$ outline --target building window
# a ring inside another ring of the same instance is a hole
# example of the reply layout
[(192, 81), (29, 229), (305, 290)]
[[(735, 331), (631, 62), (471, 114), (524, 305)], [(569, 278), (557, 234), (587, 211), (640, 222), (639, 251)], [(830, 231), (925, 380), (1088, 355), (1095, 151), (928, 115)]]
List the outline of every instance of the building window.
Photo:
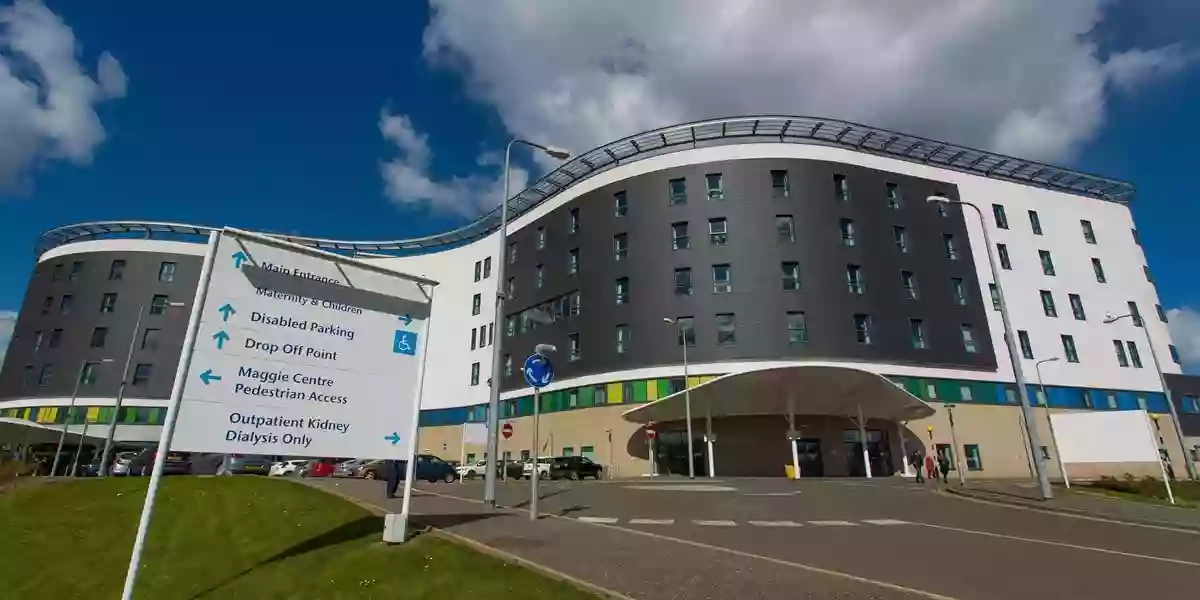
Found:
[(1169, 352), (1173, 362), (1177, 364), (1181, 364), (1181, 359), (1180, 355), (1176, 346), (1172, 344), (1173, 345), (1168, 345)]
[(1131, 233), (1133, 240), (1136, 244), (1140, 246), (1141, 242), (1138, 230), (1135, 228), (1131, 229)]
[(681, 346), (685, 345), (690, 347), (696, 345), (696, 337), (693, 317), (679, 317), (675, 319), (677, 327), (677, 344)]
[(474, 282), (479, 282), (482, 277), (482, 262), (477, 260), (474, 264)]
[(100, 308), (100, 313), (113, 313), (115, 309), (115, 305), (117, 298), (117, 293), (106, 293), (102, 296), (102, 300)]
[(579, 216), (579, 208), (571, 208), (568, 213), (569, 215), (569, 233), (574, 234), (579, 232), (580, 223)]
[(964, 447), (967, 471), (981, 471), (983, 470), (981, 457), (978, 444), (966, 444)]
[(731, 345), (736, 344), (736, 326), (734, 314), (729, 313), (715, 314), (717, 334), (717, 345)]
[(902, 207), (902, 200), (899, 187), (896, 183), (886, 183), (885, 186), (886, 191), (887, 205), (889, 209), (897, 210)]
[(88, 362), (84, 364), (80, 374), (80, 384), (83, 386), (91, 386), (95, 384), (97, 379), (97, 371), (98, 363)]
[(116, 259), (118, 260), (113, 260), (110, 266), (110, 270), (108, 280), (122, 280), (126, 264), (126, 260)]
[(568, 274), (577, 274), (579, 269), (579, 248), (574, 248), (569, 251), (568, 262), (568, 268), (567, 270)]
[(52, 364), (47, 364), (42, 367), (39, 374), (37, 382), (37, 387), (44, 387), (48, 385), (53, 378), (54, 369)]
[(914, 349), (924, 349), (928, 348), (925, 333), (923, 320), (919, 319), (909, 319), (910, 331), (910, 338), (911, 344)]
[(720, 265), (713, 265), (712, 269), (713, 285), (713, 292), (719, 294), (730, 293), (732, 288), (731, 283), (731, 269), (729, 264), (722, 264)]
[(724, 198), (723, 191), (723, 181), (721, 173), (712, 173), (705, 176), (707, 191), (708, 196), (710, 200), (720, 200)]
[(142, 363), (135, 366), (133, 377), (131, 383), (134, 387), (147, 385), (151, 378), (153, 371), (153, 364), (143, 364)]
[(1050, 317), (1057, 317), (1057, 313), (1055, 303), (1051, 292), (1047, 290), (1040, 290), (1039, 293), (1045, 316)]
[(788, 312), (787, 316), (788, 338), (789, 344), (793, 344), (804, 343), (808, 341), (806, 317), (805, 312)]
[(44, 300), (41, 313), (44, 315), (49, 314), (52, 308), (54, 301), (53, 296), (47, 296)]
[(473, 297), (472, 302), (472, 315), (479, 315), (481, 312), (481, 304), (482, 298), (480, 293), (476, 293)]
[(477, 329), (472, 327), (470, 337), (470, 349), (474, 351), (477, 347)]
[(1106, 283), (1106, 278), (1104, 270), (1101, 261), (1097, 258), (1092, 258), (1091, 261), (1096, 280), (1097, 282), (1102, 283)]
[(687, 200), (686, 180), (683, 178), (678, 178), (669, 180), (669, 189), (670, 205), (686, 204)]
[(841, 202), (848, 202), (850, 199), (850, 192), (847, 177), (841, 174), (835, 174), (833, 177), (836, 197)]
[(623, 260), (627, 258), (628, 250), (626, 233), (621, 233), (613, 236), (613, 242), (614, 260), (619, 261)]
[(473, 362), (470, 367), (470, 386), (476, 386), (479, 384), (480, 374), (480, 362)]
[(490, 256), (484, 258), (484, 269), (483, 278), (486, 279), (490, 277), (491, 273), (492, 262), (492, 258)]
[(543, 288), (544, 284), (545, 274), (544, 265), (538, 264), (535, 268), (535, 287), (539, 289)]
[(1028, 213), (1030, 223), (1032, 231), (1035, 235), (1043, 235), (1042, 229), (1039, 216), (1037, 212), (1033, 210), (1029, 210)]
[(511, 376), (513, 373), (513, 367), (512, 358), (511, 354), (504, 354), (504, 376), (507, 377)]
[(91, 336), (90, 347), (92, 348), (103, 348), (105, 345), (108, 331), (108, 327), (95, 327)]
[(995, 283), (989, 283), (989, 292), (992, 304), (994, 310), (998, 311), (1001, 310), (1001, 302), (999, 290)]
[(978, 347), (975, 338), (973, 327), (967, 324), (960, 325), (960, 332), (964, 348), (967, 353), (978, 353)]
[(629, 303), (629, 280), (626, 276), (615, 280), (615, 296), (617, 305), (624, 305)]
[(69, 281), (73, 282), (77, 280), (82, 273), (84, 266), (84, 262), (80, 261), (74, 261), (72, 265), (68, 278)]
[(724, 218), (709, 219), (710, 244), (717, 246), (722, 246), (726, 245), (728, 241), (727, 230), (727, 220)]
[(1155, 308), (1159, 319), (1162, 323), (1170, 323), (1167, 316), (1162, 305), (1160, 304), (1155, 304)]
[(802, 285), (800, 273), (799, 264), (795, 262), (786, 262), (781, 263), (782, 283), (782, 289), (785, 291), (798, 291), (802, 289)]
[(580, 337), (578, 333), (573, 333), (568, 335), (569, 347), (569, 361), (578, 361), (581, 357)]
[(1005, 270), (1012, 270), (1012, 265), (1006, 244), (997, 244), (997, 251), (1001, 268)]
[(65, 315), (70, 314), (73, 306), (73, 296), (68, 294), (62, 296), (60, 300), (60, 313)]
[(779, 241), (792, 244), (795, 240), (794, 220), (792, 215), (776, 215), (775, 220), (776, 231)]
[(515, 264), (517, 259), (517, 244), (514, 242), (509, 242), (507, 251), (508, 261), (509, 264)]
[(618, 354), (623, 354), (627, 353), (630, 346), (630, 337), (629, 330), (627, 325), (616, 325), (616, 350)]
[(995, 223), (997, 228), (1002, 229), (1009, 229), (1009, 227), (1005, 210), (1003, 206), (999, 204), (993, 204), (992, 206)]
[(678, 222), (671, 225), (672, 233), (672, 246), (674, 250), (677, 250), (690, 248), (690, 239), (688, 233), (688, 222)]
[(960, 385), (960, 396), (963, 401), (973, 401), (973, 391), (970, 385)]
[(506, 282), (505, 291), (507, 298), (511, 298), (515, 296), (516, 280), (515, 275), (514, 277), (509, 277)]
[(863, 314), (854, 314), (853, 316), (855, 331), (856, 341), (861, 344), (871, 344), (871, 320), (869, 315)]
[(1068, 294), (1069, 302), (1074, 316), (1076, 320), (1086, 320), (1086, 314), (1082, 304), (1081, 297), (1077, 294)]
[(158, 278), (160, 282), (173, 282), (177, 266), (177, 263), (173, 262), (161, 262)]
[(1143, 366), (1136, 343), (1132, 341), (1127, 341), (1126, 343), (1129, 353), (1130, 362), (1134, 368), (1143, 368)]
[(855, 229), (853, 219), (843, 218), (839, 222), (842, 244), (845, 246), (854, 246), (856, 243)]
[(32, 349), (35, 353), (39, 351), (43, 341), (44, 332), (40, 330), (34, 332), (34, 341)]
[(913, 272), (909, 271), (901, 271), (902, 286), (904, 287), (906, 298), (912, 300), (917, 300), (919, 297), (919, 290), (917, 281)]
[(790, 191), (788, 171), (784, 170), (771, 170), (770, 173), (772, 185), (772, 189), (773, 197), (787, 197)]
[(1090, 221), (1086, 220), (1081, 220), (1080, 223), (1084, 239), (1088, 244), (1096, 244), (1097, 242), (1093, 227)]
[(543, 250), (546, 246), (546, 228), (543, 226), (537, 228), (536, 233), (536, 250)]
[(1135, 301), (1127, 301), (1127, 307), (1130, 315), (1135, 326), (1142, 327), (1144, 323), (1137, 305)]
[(674, 272), (674, 285), (675, 295), (680, 296), (691, 296), (693, 291), (691, 272), (691, 268), (677, 268)]
[(51, 272), (51, 281), (55, 282), (61, 280), (62, 272), (63, 268), (63, 264), (59, 263), (54, 266)]
[(1038, 250), (1040, 261), (1044, 274), (1048, 276), (1055, 276), (1055, 269), (1050, 252), (1045, 250)]
[(62, 328), (58, 328), (51, 331), (48, 343), (48, 348), (57, 348), (61, 346), (64, 331)]
[(505, 320), (505, 324), (506, 336), (511, 337), (515, 335), (516, 331), (517, 319), (517, 315), (508, 315)]
[(22, 381), (21, 385), (22, 389), (27, 389), (37, 385), (37, 380), (35, 372), (34, 365), (25, 365), (23, 370)]
[(1065, 356), (1068, 362), (1075, 363), (1080, 363), (1075, 343), (1073, 336), (1064, 334), (1060, 336)]
[(1143, 269), (1144, 275), (1147, 281), (1153, 283), (1154, 281), (1149, 269), (1148, 265), (1143, 265)]
[(968, 302), (967, 299), (967, 295), (963, 279), (955, 277), (951, 279), (952, 289), (952, 293), (955, 304), (962, 306), (966, 306)]
[(1025, 359), (1034, 360), (1034, 354), (1032, 348), (1030, 339), (1027, 331), (1021, 330), (1017, 330), (1019, 344), (1022, 355)]
[(902, 226), (893, 226), (894, 242), (897, 248), (901, 253), (905, 253), (909, 252), (909, 242), (906, 228)]
[(626, 216), (628, 207), (627, 202), (627, 196), (625, 191), (621, 191), (614, 194), (614, 216), (619, 218)]
[(1123, 342), (1120, 340), (1112, 340), (1118, 363), (1120, 367), (1129, 367), (1129, 363)]
[(1184, 412), (1192, 414), (1200, 414), (1200, 398), (1193, 395), (1185, 395), (1181, 397), (1181, 405)]
[(943, 244), (946, 257), (950, 260), (958, 260), (958, 252), (955, 244), (955, 240), (953, 234), (943, 234)]
[(140, 345), (141, 349), (148, 350), (155, 350), (159, 348), (161, 330), (154, 328), (146, 328), (143, 333), (143, 337)]
[(865, 293), (865, 283), (863, 279), (862, 271), (860, 265), (849, 264), (846, 269), (848, 288), (851, 294), (860, 295)]

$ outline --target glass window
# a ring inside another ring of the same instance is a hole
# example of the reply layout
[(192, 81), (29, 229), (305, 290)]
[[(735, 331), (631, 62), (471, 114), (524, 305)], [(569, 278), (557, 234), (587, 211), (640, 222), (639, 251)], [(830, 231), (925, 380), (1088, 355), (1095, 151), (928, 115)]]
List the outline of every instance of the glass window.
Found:
[(1106, 283), (1106, 278), (1104, 270), (1101, 261), (1097, 258), (1092, 258), (1091, 260), (1096, 280), (1100, 283)]
[(856, 239), (854, 223), (852, 219), (842, 218), (839, 223), (842, 244), (846, 246), (854, 246), (856, 243)]
[(116, 293), (106, 293), (102, 296), (102, 300), (100, 308), (100, 313), (110, 313), (114, 312), (117, 295)]
[(55, 264), (51, 272), (51, 281), (57, 281), (61, 280), (62, 273), (64, 264), (60, 263), (59, 264)]
[(43, 342), (44, 332), (40, 330), (34, 332), (34, 336), (33, 351), (36, 352), (40, 349), (42, 342)]
[(113, 260), (110, 266), (109, 280), (122, 280), (126, 264), (125, 260), (116, 259), (118, 260)]
[(1047, 290), (1040, 290), (1039, 293), (1045, 316), (1050, 317), (1057, 317), (1057, 312), (1054, 300), (1051, 292)]
[(710, 200), (720, 200), (724, 198), (723, 191), (723, 181), (721, 173), (712, 173), (705, 176), (706, 181), (707, 193)]
[(1001, 310), (1001, 302), (999, 290), (995, 283), (989, 283), (989, 292), (991, 300), (993, 307), (993, 309), (998, 311)]
[(1117, 404), (1116, 395), (1112, 393), (1106, 393), (1106, 404), (1107, 408), (1112, 409), (1117, 409)]
[[(945, 202), (935, 202), (935, 209), (939, 217), (945, 218), (948, 217), (948, 213)], [(945, 195), (939, 191), (940, 192), (935, 192), (935, 195), (941, 197), (945, 197)]]
[(859, 265), (849, 264), (846, 269), (848, 286), (850, 293), (860, 295), (865, 293), (865, 283), (863, 279), (862, 269)]
[(76, 261), (72, 263), (70, 272), (68, 278), (69, 281), (76, 281), (82, 273), (84, 266), (84, 262), (80, 261)]
[(732, 345), (736, 343), (736, 326), (734, 314), (728, 313), (715, 315), (717, 334), (717, 341), (718, 345)]
[(1117, 360), (1120, 367), (1129, 367), (1129, 363), (1124, 344), (1121, 340), (1113, 340), (1113, 345)]
[(569, 360), (574, 361), (579, 360), (581, 356), (580, 337), (578, 333), (573, 333), (568, 335), (569, 345)]
[(470, 335), (470, 349), (474, 351), (477, 347), (477, 329), (472, 327)]
[(727, 244), (728, 240), (727, 231), (727, 220), (724, 218), (709, 219), (710, 244), (715, 245), (722, 246)]
[(691, 272), (691, 268), (679, 268), (674, 270), (674, 285), (675, 295), (691, 296), (693, 290)]
[(800, 273), (799, 264), (795, 262), (786, 262), (781, 263), (782, 283), (782, 289), (786, 291), (798, 291), (802, 289), (802, 285)]
[(510, 337), (514, 336), (516, 332), (517, 316), (515, 315), (510, 315), (506, 317), (505, 325), (506, 335)]
[(569, 251), (568, 262), (568, 274), (574, 274), (578, 273), (579, 267), (579, 248), (574, 248)]
[(956, 277), (951, 279), (952, 289), (952, 294), (956, 305), (964, 306), (968, 303), (964, 280)]
[(1134, 227), (1131, 231), (1132, 237), (1135, 243), (1140, 246), (1141, 242), (1138, 230)]
[(158, 278), (160, 282), (173, 282), (177, 265), (175, 262), (163, 262), (160, 266)]
[(70, 314), (73, 306), (73, 296), (68, 294), (62, 296), (60, 300), (60, 310), (61, 314)]
[(60, 328), (51, 330), (50, 337), (48, 343), (48, 348), (56, 348), (61, 346), (64, 330)]
[(619, 191), (614, 194), (614, 217), (622, 217), (626, 216), (628, 208), (627, 201), (627, 196), (625, 191)]
[(50, 363), (42, 367), (39, 374), (37, 382), (38, 387), (45, 387), (53, 380), (54, 368)]
[(1181, 404), (1184, 412), (1194, 414), (1200, 413), (1200, 398), (1193, 395), (1185, 395), (1181, 397)]
[(967, 323), (960, 326), (960, 332), (965, 351), (969, 353), (978, 353), (978, 347), (975, 338), (973, 327)]
[(919, 299), (919, 290), (917, 281), (913, 272), (909, 271), (901, 271), (902, 286), (904, 287), (906, 298), (911, 300), (915, 300)]
[(966, 444), (964, 447), (965, 458), (968, 471), (979, 471), (983, 470), (981, 456), (978, 445), (974, 444)]
[(105, 346), (108, 330), (106, 327), (97, 327), (94, 328), (90, 343), (90, 348), (102, 348)]
[(1025, 359), (1033, 360), (1035, 357), (1027, 331), (1021, 330), (1017, 330), (1019, 344), (1022, 355)]
[(153, 371), (153, 364), (143, 364), (135, 365), (134, 374), (131, 383), (134, 387), (139, 386), (147, 385), (151, 378)]
[(626, 259), (628, 254), (627, 235), (626, 233), (621, 233), (614, 236), (613, 241), (614, 260), (619, 261)]
[(1086, 242), (1090, 244), (1096, 244), (1097, 242), (1093, 227), (1090, 221), (1086, 220), (1081, 220), (1080, 222), (1083, 235)]
[(480, 362), (473, 362), (470, 367), (470, 386), (476, 386), (479, 384), (480, 374)]
[(1061, 338), (1064, 354), (1068, 362), (1080, 363), (1075, 343), (1073, 336), (1064, 334)]
[(1181, 358), (1177, 348), (1175, 345), (1168, 345), (1169, 352), (1172, 359), (1175, 364), (1181, 364)]
[(538, 264), (535, 268), (535, 284), (536, 288), (540, 289), (544, 287), (544, 283), (545, 275), (544, 265)]
[(963, 401), (973, 401), (973, 391), (970, 385), (960, 385), (960, 396)]
[(579, 212), (579, 208), (571, 208), (569, 211), (569, 232), (572, 234), (578, 233), (580, 225)]
[(159, 348), (161, 333), (161, 329), (152, 328), (148, 328), (144, 330), (141, 342), (141, 348), (147, 350), (154, 350)]
[(1037, 212), (1033, 210), (1029, 210), (1028, 213), (1032, 231), (1036, 235), (1043, 235), (1042, 229), (1039, 216)]
[(795, 237), (794, 220), (792, 215), (778, 215), (774, 218), (778, 240), (782, 242), (791, 243), (795, 241)]
[(477, 260), (474, 264), (474, 281), (479, 282), (482, 277), (482, 262)]
[(790, 191), (788, 171), (784, 170), (771, 170), (770, 173), (772, 185), (772, 192), (774, 197), (785, 197), (789, 195)]
[(787, 316), (788, 338), (789, 344), (803, 343), (808, 341), (806, 317), (805, 312), (788, 312)]
[(696, 346), (696, 340), (693, 317), (679, 317), (675, 319), (678, 331), (677, 344), (682, 346), (686, 343), (687, 346)]
[(1044, 274), (1048, 276), (1055, 276), (1055, 269), (1050, 252), (1045, 250), (1038, 250), (1040, 261)]
[(482, 297), (480, 293), (476, 293), (473, 297), (472, 302), (472, 315), (479, 315), (481, 312), (481, 307)]
[(1163, 306), (1160, 304), (1155, 304), (1156, 312), (1160, 321), (1164, 323), (1169, 323), (1168, 317), (1164, 310)]
[(545, 248), (546, 244), (546, 228), (543, 226), (537, 228), (536, 233), (536, 249), (541, 250)]
[(996, 227), (1000, 229), (1009, 229), (1007, 218), (1004, 207), (999, 204), (993, 204), (992, 206)]
[(850, 192), (847, 177), (841, 174), (835, 174), (833, 177), (835, 192), (837, 199), (842, 202), (848, 202), (850, 199)]
[(512, 357), (511, 354), (504, 354), (504, 376), (508, 377), (512, 375), (513, 371)]
[(621, 305), (628, 304), (630, 300), (629, 295), (629, 280), (626, 276), (615, 280), (615, 288), (616, 304)]
[(1144, 275), (1147, 281), (1153, 283), (1154, 281), (1149, 269), (1148, 265), (1143, 265), (1143, 269)]
[(674, 250), (677, 250), (690, 248), (690, 239), (688, 233), (688, 222), (678, 222), (672, 224), (672, 246)]
[(509, 264), (515, 264), (517, 259), (517, 246), (515, 242), (508, 242), (508, 260)]
[(1081, 298), (1078, 294), (1068, 294), (1069, 301), (1075, 320), (1086, 320), (1086, 315)]
[(687, 203), (687, 199), (686, 182), (685, 178), (678, 178), (669, 180), (669, 190), (670, 204), (674, 205)]
[(731, 269), (729, 264), (722, 264), (720, 265), (713, 265), (712, 269), (713, 283), (713, 293), (731, 293)]
[(1144, 323), (1137, 305), (1135, 301), (1127, 301), (1127, 308), (1135, 326), (1142, 327)]
[(485, 279), (489, 278), (491, 274), (492, 263), (492, 259), (490, 256), (484, 258), (484, 269), (483, 278)]
[(888, 208), (896, 210), (900, 209), (902, 206), (902, 200), (899, 186), (894, 183), (885, 183), (887, 203)]
[(854, 314), (853, 317), (856, 337), (856, 341), (861, 344), (871, 344), (871, 320), (869, 315), (863, 314)]
[(627, 325), (616, 325), (616, 349), (618, 354), (623, 354), (627, 352), (630, 346), (629, 329)]
[(909, 319), (910, 331), (910, 338), (911, 344), (914, 349), (924, 349), (928, 348), (925, 334), (924, 323), (922, 319)]
[(909, 241), (906, 228), (902, 226), (893, 226), (894, 242), (897, 248), (901, 253), (905, 253), (909, 252)]
[(34, 386), (38, 383), (34, 365), (24, 365), (21, 388), (26, 389)]
[(958, 260), (958, 253), (953, 234), (943, 234), (943, 244), (946, 257), (951, 260)]
[(997, 251), (1001, 268), (1007, 270), (1011, 270), (1012, 266), (1011, 261), (1006, 244), (997, 244)]
[(1127, 341), (1126, 343), (1129, 353), (1130, 362), (1134, 368), (1143, 368), (1143, 366), (1136, 343), (1132, 341)]
[(44, 315), (48, 314), (52, 308), (54, 302), (53, 296), (47, 296), (44, 300), (41, 313)]

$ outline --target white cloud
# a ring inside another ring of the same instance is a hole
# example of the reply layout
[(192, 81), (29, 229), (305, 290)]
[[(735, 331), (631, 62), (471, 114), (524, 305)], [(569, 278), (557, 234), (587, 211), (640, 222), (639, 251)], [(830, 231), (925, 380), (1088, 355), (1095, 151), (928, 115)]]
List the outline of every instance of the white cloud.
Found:
[(94, 149), (105, 139), (105, 130), (95, 110), (95, 105), (107, 99), (124, 97), (128, 81), (118, 61), (108, 52), (100, 54), (96, 80), (87, 74), (78, 61), (79, 52), (73, 32), (63, 21), (40, 2), (28, 0), (18, 0), (14, 5), (0, 8), (0, 189), (11, 188), (18, 184), (29, 168), (44, 159), (62, 159), (78, 164), (89, 164)]
[(1089, 37), (1104, 15), (1105, 0), (916, 0), (905, 2), (706, 0), (610, 0), (603, 2), (431, 0), (432, 16), (424, 37), (426, 60), (463, 72), (476, 99), (495, 107), (508, 130), (515, 135), (580, 151), (642, 130), (697, 119), (756, 113), (803, 114), (847, 119), (1033, 158), (1065, 161), (1104, 124), (1106, 95), (1114, 85), (1127, 89), (1184, 67), (1181, 47), (1127, 50), (1104, 58)]
[(1167, 314), (1169, 323), (1168, 327), (1173, 341), (1179, 353), (1184, 366), (1200, 373), (1200, 311), (1188, 306), (1178, 308), (1168, 309)]
[(17, 311), (0, 310), (0, 364), (2, 364), (16, 324), (17, 318)]
[[(500, 204), (503, 182), (499, 168), (495, 168), (496, 176), (490, 177), (474, 174), (464, 177), (450, 177), (438, 181), (430, 171), (433, 155), (428, 142), (428, 136), (417, 131), (407, 115), (393, 114), (385, 110), (381, 114), (379, 125), (382, 136), (394, 145), (398, 155), (381, 163), (381, 173), (386, 185), (386, 196), (401, 204), (429, 206), (432, 210), (460, 215), (466, 217), (475, 217)], [(517, 193), (528, 185), (528, 171), (514, 166), (510, 173), (510, 193)], [(481, 167), (498, 167), (501, 161), (495, 152), (485, 152), (478, 157), (477, 165)]]

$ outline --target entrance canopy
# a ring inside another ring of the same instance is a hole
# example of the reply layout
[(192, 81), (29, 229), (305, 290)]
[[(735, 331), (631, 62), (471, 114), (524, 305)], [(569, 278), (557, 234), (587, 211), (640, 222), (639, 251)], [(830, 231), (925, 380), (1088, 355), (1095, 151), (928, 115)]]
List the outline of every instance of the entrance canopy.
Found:
[[(699, 418), (709, 414), (714, 418), (735, 416), (790, 415), (819, 415), (857, 417), (860, 411), (863, 418), (899, 421), (921, 418), (936, 413), (928, 405), (882, 376), (872, 372), (846, 367), (812, 365), (782, 367), (728, 374), (690, 388), (692, 417)], [(685, 392), (681, 391), (663, 398), (637, 407), (623, 413), (623, 418), (632, 423), (647, 423), (685, 419)]]

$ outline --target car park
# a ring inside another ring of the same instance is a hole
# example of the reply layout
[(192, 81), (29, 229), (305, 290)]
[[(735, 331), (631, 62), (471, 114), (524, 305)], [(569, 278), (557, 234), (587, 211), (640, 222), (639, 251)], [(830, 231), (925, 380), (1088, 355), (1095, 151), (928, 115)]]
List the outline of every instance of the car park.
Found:
[(268, 474), (271, 466), (271, 462), (267, 457), (255, 455), (245, 455), (233, 454), (228, 457), (226, 464), (227, 472), (231, 474)]
[(590, 477), (598, 480), (602, 477), (603, 467), (584, 456), (561, 456), (553, 459), (549, 468), (549, 475), (551, 479), (563, 479), (578, 480)]
[[(548, 479), (550, 476), (550, 466), (555, 457), (544, 456), (537, 459), (537, 470), (539, 479)], [(526, 460), (523, 465), (523, 475), (526, 477), (533, 477), (534, 463), (530, 460)]]
[(285, 460), (272, 464), (268, 473), (269, 476), (299, 476), (301, 471), (309, 461), (307, 460)]
[(335, 467), (334, 463), (326, 459), (317, 459), (309, 461), (300, 469), (300, 477), (311, 477), (315, 478), (324, 477), (329, 477), (333, 474)]
[(369, 462), (367, 459), (350, 459), (335, 464), (332, 476), (340, 478), (361, 477), (364, 475), (360, 471), (360, 467)]
[(456, 470), (459, 477), (466, 480), (472, 480), (478, 477), (483, 477), (485, 474), (487, 466), (487, 461), (480, 460), (475, 462), (460, 466)]

